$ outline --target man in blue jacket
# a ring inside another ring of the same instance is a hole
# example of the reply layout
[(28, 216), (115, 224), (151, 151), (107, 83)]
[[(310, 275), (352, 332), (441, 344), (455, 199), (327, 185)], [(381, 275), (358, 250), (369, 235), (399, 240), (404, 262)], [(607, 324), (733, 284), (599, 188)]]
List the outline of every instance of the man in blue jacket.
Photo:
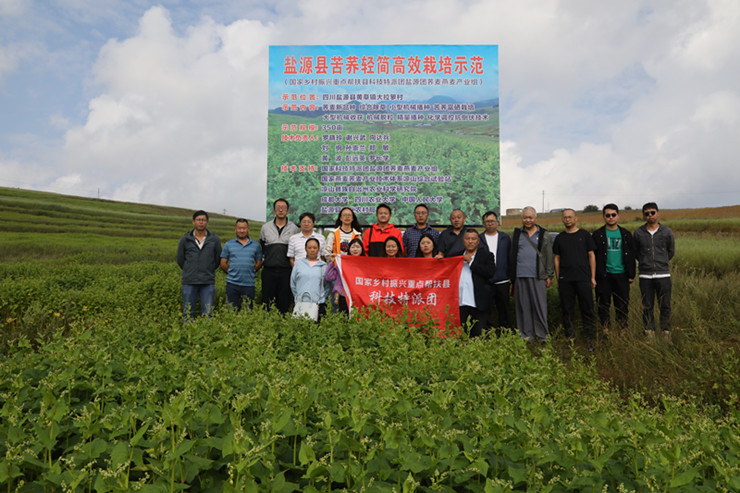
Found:
[(488, 210), (482, 217), (485, 232), (480, 234), (481, 244), (486, 246), (490, 252), (494, 254), (496, 269), (495, 274), (488, 280), (491, 286), (492, 298), (498, 314), (498, 327), (497, 334), (501, 328), (510, 328), (509, 313), (510, 283), (507, 274), (507, 264), (511, 242), (510, 236), (506, 233), (498, 230), (499, 223), (497, 213)]
[(643, 320), (647, 336), (653, 336), (655, 331), (654, 304), (657, 296), (660, 313), (660, 326), (665, 339), (670, 339), (671, 294), (671, 282), (669, 262), (675, 254), (675, 243), (674, 236), (670, 228), (659, 223), (659, 211), (656, 202), (649, 202), (644, 205), (642, 210), (646, 223), (638, 228), (633, 234), (639, 268), (639, 282), (643, 307)]
[(182, 270), (182, 279), (183, 317), (185, 321), (195, 317), (195, 303), (200, 299), (201, 311), (202, 315), (210, 315), (214, 304), (215, 292), (215, 272), (220, 263), (221, 242), (219, 237), (207, 230), (209, 215), (204, 210), (198, 210), (193, 215), (192, 222), (194, 229), (182, 236), (179, 242), (177, 252), (177, 262)]

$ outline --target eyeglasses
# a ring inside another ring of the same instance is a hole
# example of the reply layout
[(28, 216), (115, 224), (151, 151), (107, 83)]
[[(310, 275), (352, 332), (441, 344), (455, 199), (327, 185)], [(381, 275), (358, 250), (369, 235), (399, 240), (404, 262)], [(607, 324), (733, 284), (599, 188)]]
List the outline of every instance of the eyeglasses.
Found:
[(615, 213), (608, 213), (604, 214), (604, 217), (609, 218), (613, 218), (617, 216), (619, 214)]
[(657, 211), (653, 210), (648, 210), (650, 211), (646, 211), (643, 213), (645, 217), (649, 216), (653, 216), (657, 214)]

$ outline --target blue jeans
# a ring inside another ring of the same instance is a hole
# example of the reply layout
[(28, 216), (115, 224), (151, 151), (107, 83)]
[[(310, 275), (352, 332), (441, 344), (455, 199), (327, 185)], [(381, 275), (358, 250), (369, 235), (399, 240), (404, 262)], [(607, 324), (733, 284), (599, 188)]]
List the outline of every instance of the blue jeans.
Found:
[(226, 295), (228, 303), (237, 309), (241, 308), (243, 301), (248, 300), (249, 304), (255, 300), (255, 286), (242, 286), (226, 282)]
[(195, 318), (195, 308), (197, 300), (200, 299), (201, 311), (202, 315), (210, 315), (214, 304), (215, 292), (215, 284), (182, 284), (183, 311), (183, 319), (186, 320)]

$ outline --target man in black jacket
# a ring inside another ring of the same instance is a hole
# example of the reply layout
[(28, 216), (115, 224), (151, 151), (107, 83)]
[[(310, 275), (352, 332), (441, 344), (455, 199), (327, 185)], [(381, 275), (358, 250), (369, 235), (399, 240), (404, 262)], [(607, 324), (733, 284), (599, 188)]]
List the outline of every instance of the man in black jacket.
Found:
[(481, 243), (493, 254), (496, 262), (496, 272), (489, 280), (493, 303), (496, 307), (498, 314), (497, 334), (503, 327), (510, 328), (509, 315), (510, 283), (507, 274), (509, 252), (511, 247), (511, 238), (507, 233), (498, 230), (499, 223), (497, 213), (488, 210), (482, 217), (485, 231), (479, 235)]
[(473, 324), (470, 331), (470, 337), (481, 336), (482, 330), (488, 328), (489, 311), (491, 299), (491, 288), (488, 281), (494, 274), (496, 270), (494, 256), (486, 247), (480, 248), (480, 240), (476, 229), (468, 228), (462, 233), (464, 246), (463, 259), (463, 266), (461, 273), (459, 287), (460, 319), (461, 325), (465, 325), (469, 320)]
[(657, 298), (660, 311), (660, 325), (663, 336), (666, 340), (670, 340), (671, 318), (671, 295), (672, 285), (669, 262), (675, 256), (675, 240), (671, 229), (659, 222), (660, 215), (657, 204), (653, 202), (644, 203), (642, 210), (646, 223), (636, 229), (633, 235), (636, 256), (639, 264), (639, 282), (643, 307), (643, 321), (647, 336), (652, 336), (655, 330), (654, 309), (655, 298)]
[(595, 231), (592, 235), (596, 246), (595, 254), (596, 258), (596, 294), (598, 306), (598, 315), (601, 326), (605, 328), (609, 325), (612, 299), (615, 307), (615, 323), (621, 329), (626, 328), (629, 309), (630, 285), (634, 280), (636, 271), (634, 243), (632, 234), (626, 229), (618, 225), (619, 217), (619, 210), (616, 204), (610, 203), (603, 207), (602, 212), (605, 225)]
[(220, 263), (221, 242), (219, 237), (207, 230), (209, 216), (204, 210), (194, 212), (192, 222), (194, 229), (182, 236), (179, 242), (177, 252), (177, 262), (182, 270), (183, 317), (185, 321), (194, 318), (196, 301), (200, 300), (202, 315), (210, 315), (214, 303), (215, 293), (215, 272)]

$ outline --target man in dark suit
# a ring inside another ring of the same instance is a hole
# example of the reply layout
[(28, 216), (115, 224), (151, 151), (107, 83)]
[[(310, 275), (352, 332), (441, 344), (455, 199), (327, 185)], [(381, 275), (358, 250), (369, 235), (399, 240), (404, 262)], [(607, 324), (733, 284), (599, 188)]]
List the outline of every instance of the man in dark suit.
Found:
[[(509, 313), (510, 283), (507, 274), (507, 261), (511, 245), (511, 237), (503, 231), (498, 231), (499, 222), (496, 212), (488, 211), (481, 217), (486, 231), (479, 235), (482, 246), (486, 247), (494, 256), (496, 264), (496, 270), (494, 274), (489, 280), (493, 303), (498, 313), (497, 333), (500, 333), (501, 328), (510, 328)], [(493, 322), (489, 322), (489, 326), (493, 326)]]
[(468, 228), (464, 231), (463, 241), (465, 249), (463, 253), (463, 267), (461, 271), (459, 288), (460, 321), (462, 326), (471, 321), (470, 337), (476, 337), (482, 335), (482, 330), (488, 328), (488, 314), (491, 298), (491, 288), (488, 281), (496, 271), (494, 256), (487, 248), (481, 247), (479, 235), (475, 229)]

